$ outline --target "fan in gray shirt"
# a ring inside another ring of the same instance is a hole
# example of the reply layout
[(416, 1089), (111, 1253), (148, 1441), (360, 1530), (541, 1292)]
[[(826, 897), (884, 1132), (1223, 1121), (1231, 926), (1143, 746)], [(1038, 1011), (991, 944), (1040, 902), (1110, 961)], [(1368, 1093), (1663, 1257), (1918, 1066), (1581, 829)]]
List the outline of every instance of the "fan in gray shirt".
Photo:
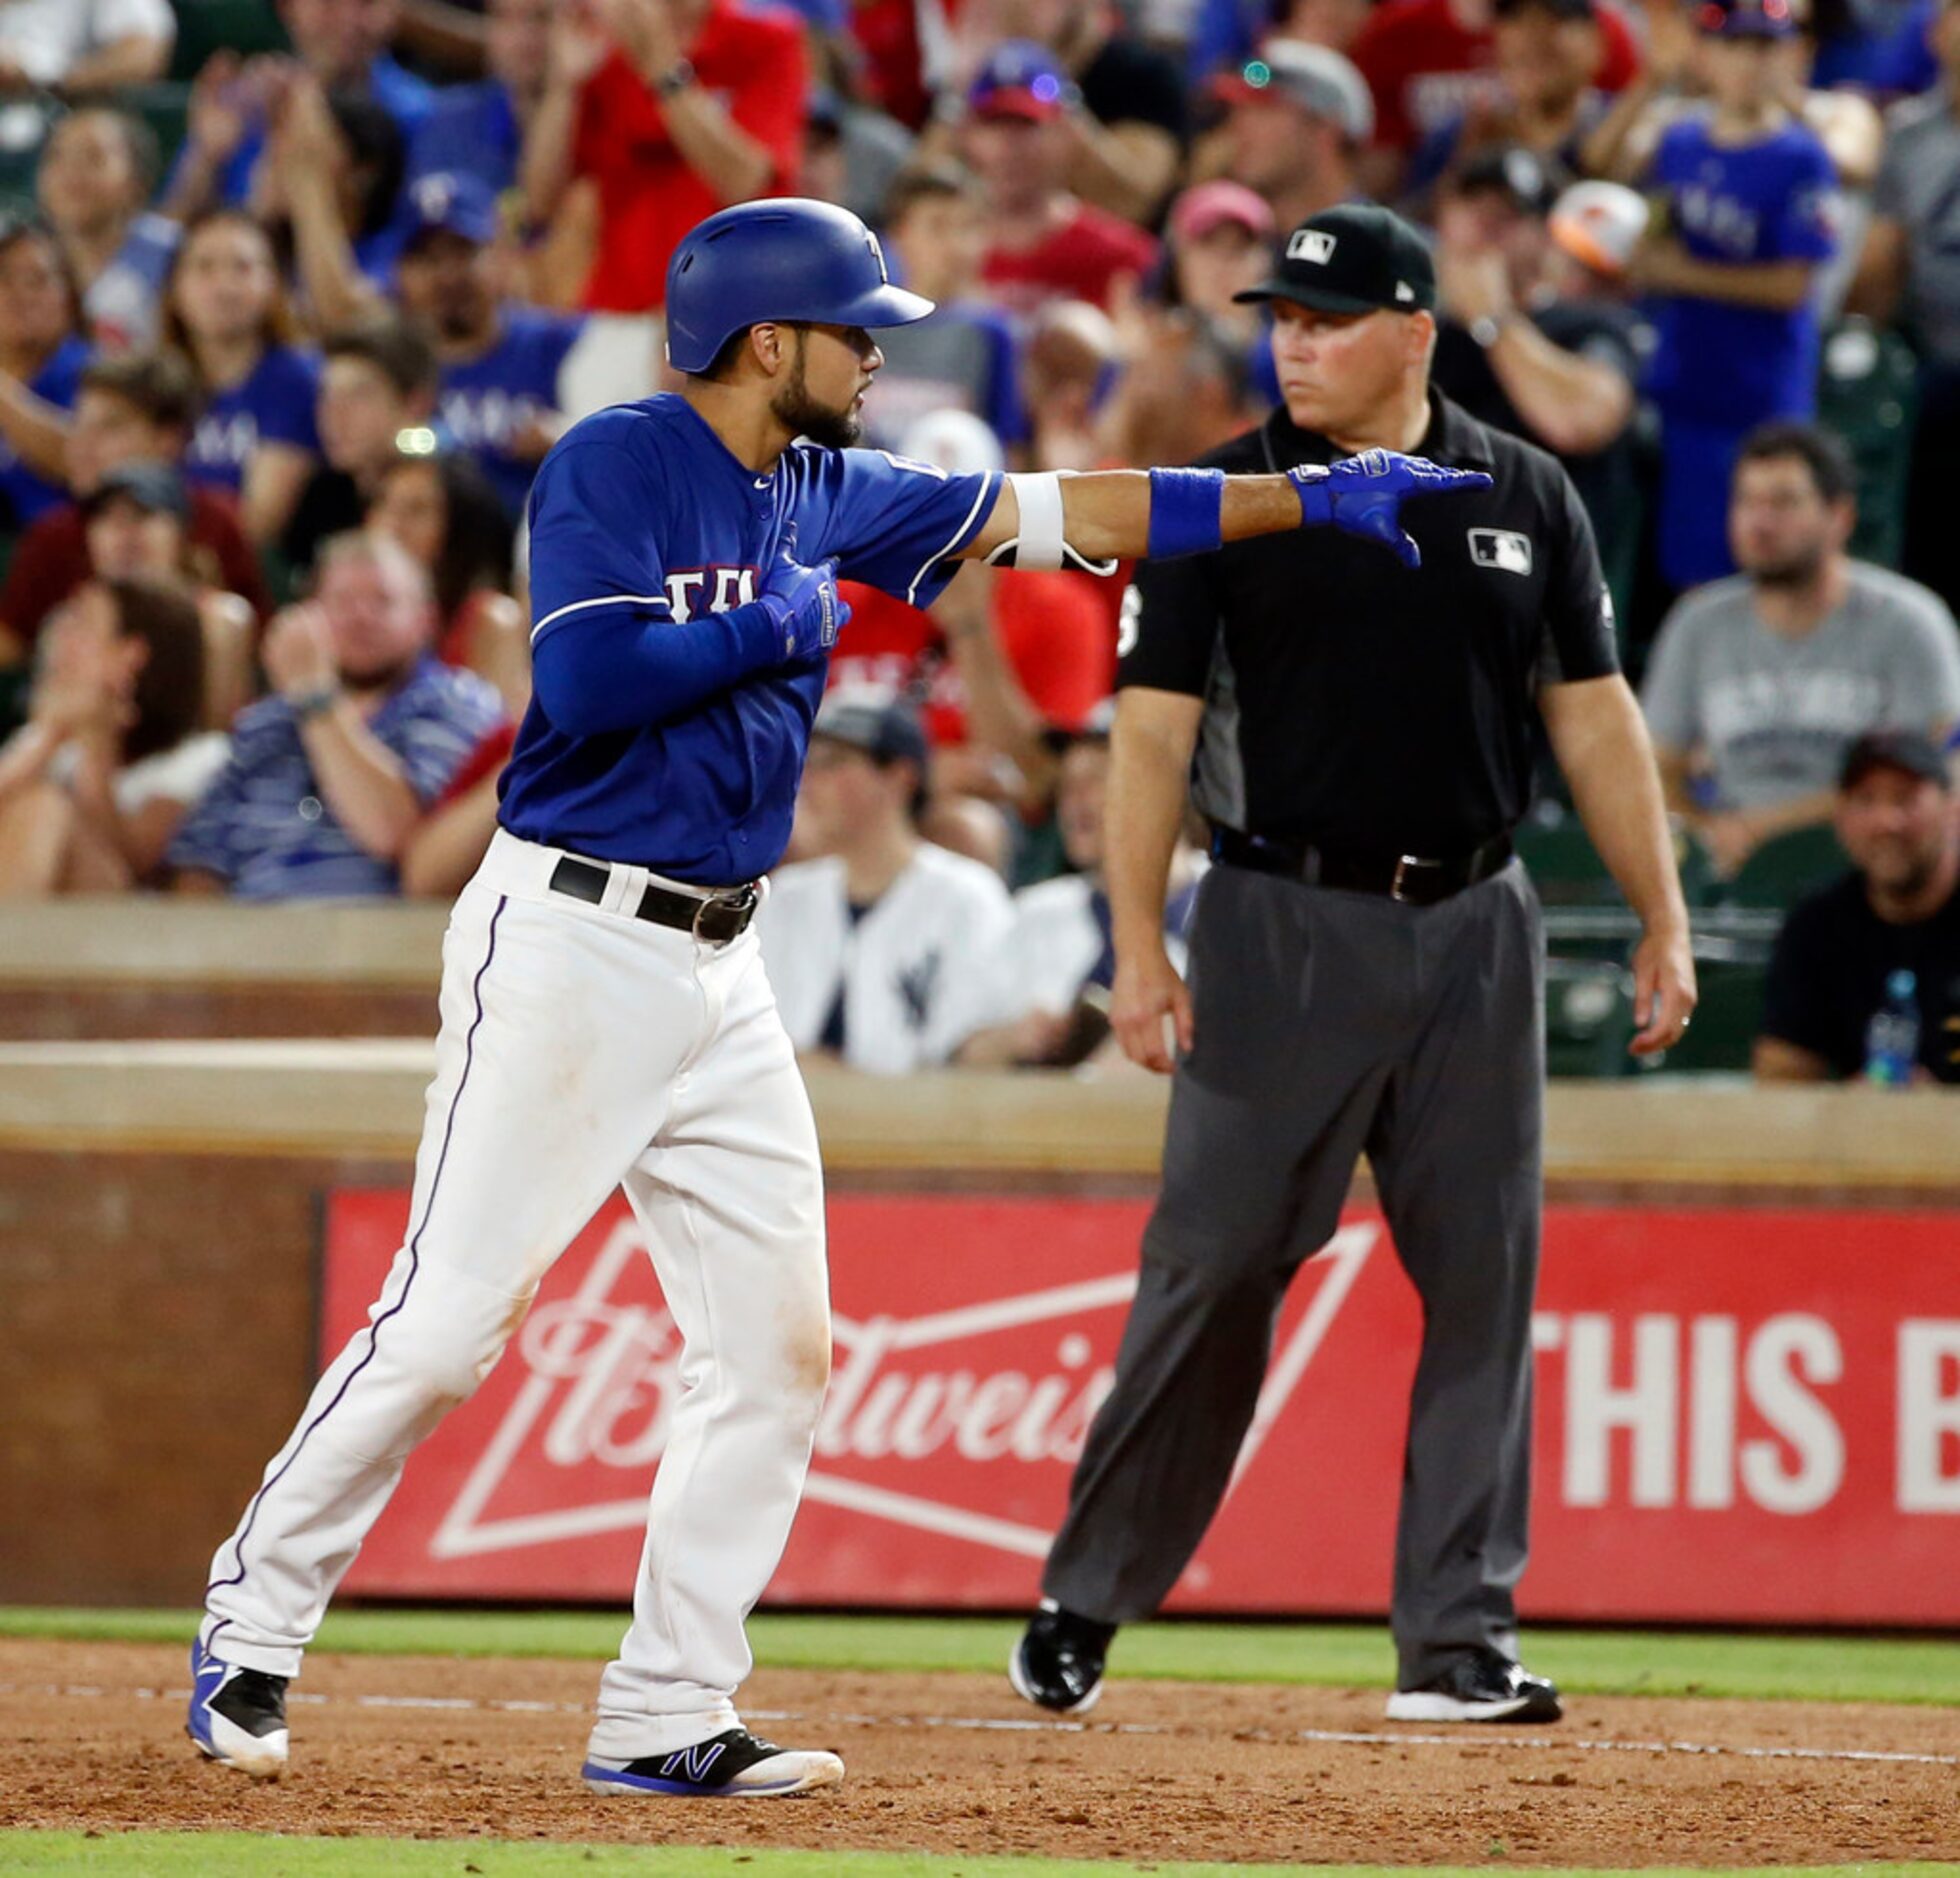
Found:
[(1673, 807), (1700, 833), (1720, 868), (1733, 872), (1765, 838), (1830, 819), (1836, 777), (1846, 749), (1861, 733), (1878, 728), (1908, 728), (1941, 736), (1960, 716), (1960, 628), (1939, 598), (1916, 583), (1844, 555), (1853, 517), (1849, 466), (1835, 440), (1810, 426), (1768, 425), (1743, 446), (1730, 507), (1731, 541), (1743, 572), (1683, 597), (1664, 624), (1647, 671), (1642, 700)]

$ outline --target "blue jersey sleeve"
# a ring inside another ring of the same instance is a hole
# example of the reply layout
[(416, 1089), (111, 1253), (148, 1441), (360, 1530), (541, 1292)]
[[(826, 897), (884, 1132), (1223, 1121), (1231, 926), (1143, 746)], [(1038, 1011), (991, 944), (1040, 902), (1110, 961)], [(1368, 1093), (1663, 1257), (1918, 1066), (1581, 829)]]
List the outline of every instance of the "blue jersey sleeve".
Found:
[(1768, 224), (1765, 246), (1768, 259), (1825, 261), (1835, 255), (1837, 244), (1830, 203), (1836, 183), (1835, 167), (1821, 143), (1808, 138), (1800, 151), (1789, 185)]
[(958, 570), (951, 557), (977, 534), (995, 506), (1001, 479), (998, 472), (958, 475), (882, 451), (852, 449), (827, 453), (818, 479), (831, 487), (822, 555), (837, 558), (840, 576), (864, 582), (917, 607), (929, 606)]
[(535, 646), (566, 623), (606, 612), (632, 612), (644, 618), (671, 618), (658, 542), (666, 504), (647, 464), (622, 442), (580, 426), (553, 448), (541, 466), (530, 493), (530, 574)]

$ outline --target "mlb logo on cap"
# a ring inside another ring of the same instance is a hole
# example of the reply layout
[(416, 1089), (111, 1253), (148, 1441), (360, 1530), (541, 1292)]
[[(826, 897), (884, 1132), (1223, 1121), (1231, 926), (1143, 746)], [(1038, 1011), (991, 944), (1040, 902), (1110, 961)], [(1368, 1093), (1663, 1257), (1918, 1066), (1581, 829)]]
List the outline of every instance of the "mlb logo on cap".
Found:
[(1337, 245), (1337, 238), (1334, 234), (1310, 228), (1303, 228), (1296, 231), (1290, 239), (1286, 250), (1288, 259), (1303, 259), (1313, 264), (1324, 265), (1331, 261)]
[(1472, 528), (1467, 532), (1473, 561), (1479, 566), (1528, 577), (1533, 567), (1532, 543), (1526, 535), (1512, 531), (1484, 528)]

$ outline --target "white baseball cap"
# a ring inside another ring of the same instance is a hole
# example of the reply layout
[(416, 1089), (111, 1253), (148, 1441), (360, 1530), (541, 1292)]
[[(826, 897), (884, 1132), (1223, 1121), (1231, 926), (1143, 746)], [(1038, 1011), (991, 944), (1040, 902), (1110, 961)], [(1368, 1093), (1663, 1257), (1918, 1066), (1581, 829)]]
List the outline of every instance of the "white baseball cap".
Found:
[(1648, 226), (1648, 203), (1635, 190), (1617, 183), (1593, 180), (1573, 184), (1558, 197), (1547, 222), (1552, 239), (1565, 253), (1604, 276), (1622, 275)]

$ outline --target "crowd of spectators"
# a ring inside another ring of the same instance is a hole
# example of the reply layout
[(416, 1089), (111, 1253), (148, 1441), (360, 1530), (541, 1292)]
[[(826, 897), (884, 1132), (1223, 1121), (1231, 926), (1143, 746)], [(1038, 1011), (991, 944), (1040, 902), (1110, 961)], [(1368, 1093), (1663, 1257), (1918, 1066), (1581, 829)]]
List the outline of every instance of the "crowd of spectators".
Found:
[[(1442, 290), (1435, 382), (1452, 400), (1556, 453), (1588, 506), (1681, 826), (1726, 873), (1784, 832), (1843, 821), (1844, 754), (1866, 733), (1905, 731), (1943, 748), (1960, 714), (1960, 0), (455, 0), (3, 0), (0, 19), (0, 763), (0, 892), (154, 888), (263, 897), (453, 892), (494, 826), (497, 771), (529, 699), (522, 516), (534, 468), (567, 424), (598, 405), (672, 386), (659, 339), (666, 260), (688, 226), (728, 202), (792, 191), (844, 201), (879, 228), (893, 276), (940, 302), (931, 320), (889, 333), (866, 417), (870, 443), (947, 466), (1056, 469), (1189, 460), (1261, 418), (1279, 396), (1265, 309), (1237, 302), (1300, 220), (1345, 200), (1391, 202), (1431, 232)], [(1095, 1048), (1109, 959), (1097, 823), (1123, 580), (969, 568), (929, 613), (856, 589), (792, 852), (764, 926), (803, 928), (783, 1004), (799, 1043), (886, 1070), (944, 1061), (1073, 1063)]]

